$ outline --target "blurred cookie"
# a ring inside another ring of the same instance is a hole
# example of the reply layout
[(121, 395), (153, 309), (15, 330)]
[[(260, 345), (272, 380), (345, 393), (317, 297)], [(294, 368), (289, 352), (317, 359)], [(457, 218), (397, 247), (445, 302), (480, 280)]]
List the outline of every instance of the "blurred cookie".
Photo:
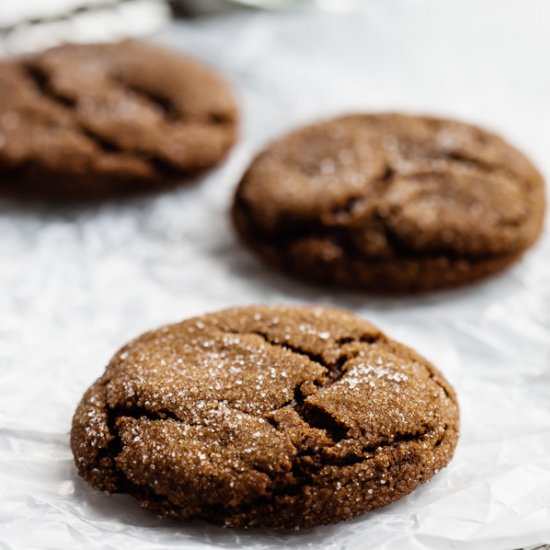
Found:
[(544, 183), (539, 172), (523, 154), (496, 135), (471, 125), (449, 120), (394, 114), (368, 114), (341, 117), (300, 129), (272, 144), (254, 160), (238, 187), (233, 209), (234, 222), (243, 240), (269, 262), (308, 279), (342, 286), (384, 292), (407, 292), (436, 289), (468, 283), (499, 271), (516, 261), (540, 234), (545, 210)]
[(183, 56), (147, 44), (128, 41), (115, 44), (61, 46), (32, 56), (0, 62), (0, 191), (17, 194), (82, 198), (154, 189), (187, 182), (190, 178), (220, 162), (235, 140), (237, 117), (235, 102), (227, 86), (206, 68)]
[(200, 519), (229, 526), (307, 527), (340, 521), (397, 501), (432, 476), (452, 458), (458, 437), (459, 413), (454, 391), (438, 370), (414, 351), (386, 337), (378, 329), (347, 312), (334, 309), (299, 307), (248, 307), (209, 314), (146, 333), (121, 349), (112, 359), (103, 376), (86, 392), (73, 418), (71, 444), (79, 474), (97, 490), (132, 494), (145, 509), (181, 520)]

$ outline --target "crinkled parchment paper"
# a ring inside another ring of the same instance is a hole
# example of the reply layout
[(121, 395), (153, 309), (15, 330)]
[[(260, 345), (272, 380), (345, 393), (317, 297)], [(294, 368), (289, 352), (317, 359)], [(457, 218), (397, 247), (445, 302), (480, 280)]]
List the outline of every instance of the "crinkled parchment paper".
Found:
[[(0, 548), (114, 548), (304, 548), (463, 549), (504, 550), (550, 543), (550, 225), (540, 243), (515, 268), (489, 281), (464, 289), (408, 299), (375, 299), (366, 295), (313, 288), (269, 271), (237, 243), (226, 213), (234, 187), (252, 155), (270, 138), (314, 117), (362, 109), (402, 109), (461, 117), (496, 129), (527, 151), (550, 177), (550, 5), (547, 0), (367, 0), (361, 14), (244, 14), (225, 19), (176, 24), (157, 39), (206, 60), (225, 74), (239, 95), (243, 115), (242, 138), (227, 162), (197, 185), (160, 195), (80, 207), (24, 206), (2, 199), (0, 210)], [(462, 412), (462, 437), (453, 462), (431, 481), (395, 505), (342, 524), (298, 532), (224, 530), (201, 523), (177, 525), (140, 510), (131, 497), (96, 494), (77, 478), (68, 443), (71, 415), (84, 390), (101, 372), (113, 352), (127, 340), (149, 328), (221, 307), (258, 302), (323, 303), (348, 308), (378, 324), (391, 335), (418, 349), (441, 369), (458, 390)]]

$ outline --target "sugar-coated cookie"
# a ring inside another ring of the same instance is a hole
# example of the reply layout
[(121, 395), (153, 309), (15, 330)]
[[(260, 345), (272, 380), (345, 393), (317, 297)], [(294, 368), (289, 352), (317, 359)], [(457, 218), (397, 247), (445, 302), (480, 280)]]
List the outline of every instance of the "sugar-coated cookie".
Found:
[(499, 271), (516, 261), (540, 234), (545, 210), (543, 178), (523, 154), (496, 135), (471, 125), (449, 120), (388, 113), (345, 116), (299, 129), (271, 145), (254, 160), (238, 187), (233, 208), (234, 221), (242, 239), (271, 264), (310, 280), (347, 287), (387, 293), (403, 293), (449, 287), (468, 283)]
[(197, 317), (144, 334), (121, 349), (111, 361), (102, 377), (86, 392), (74, 416), (70, 442), (80, 476), (98, 490), (132, 494), (144, 508), (178, 520), (201, 519), (228, 526), (307, 527), (344, 520), (398, 500), (431, 477), (451, 459), (458, 439), (459, 413), (455, 392), (437, 369), (414, 351), (388, 338), (375, 327), (347, 312), (326, 307), (240, 307)]
[(140, 42), (126, 41), (114, 44), (61, 46), (31, 56), (2, 61), (0, 67), (0, 192), (29, 196), (84, 198), (105, 196), (141, 190), (152, 190), (186, 182), (201, 172), (216, 165), (226, 154), (236, 138), (237, 108), (228, 87), (208, 69), (182, 55)]

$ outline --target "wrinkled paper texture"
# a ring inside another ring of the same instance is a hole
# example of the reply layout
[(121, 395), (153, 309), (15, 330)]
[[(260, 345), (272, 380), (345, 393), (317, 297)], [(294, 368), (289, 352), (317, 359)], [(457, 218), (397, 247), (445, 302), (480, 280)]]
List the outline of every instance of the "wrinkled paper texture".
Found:
[[(368, 0), (359, 14), (267, 14), (247, 12), (232, 17), (175, 24), (156, 40), (191, 53), (218, 68), (235, 87), (242, 110), (241, 140), (225, 164), (195, 185), (152, 197), (140, 197), (87, 206), (21, 205), (2, 198), (0, 211), (0, 547), (7, 550), (29, 548), (239, 548), (392, 549), (468, 549), (501, 550), (550, 543), (550, 227), (539, 243), (517, 266), (492, 280), (459, 290), (412, 298), (378, 299), (362, 294), (315, 288), (270, 271), (238, 244), (227, 214), (233, 190), (252, 155), (271, 138), (303, 122), (322, 116), (358, 110), (400, 109), (459, 117), (496, 129), (528, 153), (548, 178), (550, 174), (550, 67), (548, 63), (550, 6), (547, 0)], [(129, 339), (150, 328), (208, 311), (242, 303), (324, 303), (349, 309), (379, 325), (392, 336), (417, 349), (441, 369), (458, 391), (462, 414), (462, 436), (453, 462), (437, 476), (401, 502), (345, 523), (311, 530), (286, 532), (229, 530), (198, 523), (179, 525), (142, 511), (130, 497), (96, 493), (78, 479), (69, 447), (70, 418), (83, 392), (101, 373), (113, 352)]]

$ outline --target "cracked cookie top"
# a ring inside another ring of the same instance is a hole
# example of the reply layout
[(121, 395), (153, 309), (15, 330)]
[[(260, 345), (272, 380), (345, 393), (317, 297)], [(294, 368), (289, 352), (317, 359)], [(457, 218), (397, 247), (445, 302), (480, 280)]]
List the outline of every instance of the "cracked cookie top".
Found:
[(298, 307), (246, 307), (202, 316), (147, 333), (126, 345), (113, 358), (102, 377), (88, 390), (75, 413), (71, 438), (73, 452), (80, 475), (97, 489), (133, 494), (142, 505), (158, 513), (181, 519), (203, 519), (226, 525), (288, 527), (317, 525), (341, 520), (384, 505), (406, 495), (450, 460), (458, 437), (458, 407), (453, 389), (433, 366), (410, 349), (387, 338), (379, 330), (349, 313), (334, 309)]
[(127, 41), (115, 44), (60, 46), (32, 56), (1, 62), (0, 68), (0, 189), (15, 192), (33, 192), (46, 195), (54, 193), (77, 197), (152, 188), (184, 181), (219, 162), (235, 140), (237, 115), (234, 101), (226, 85), (208, 70), (187, 57), (138, 42)]
[(544, 211), (544, 189), (541, 175), (525, 156), (498, 136), (474, 126), (451, 120), (388, 113), (346, 116), (302, 128), (275, 142), (256, 158), (244, 176), (237, 191), (234, 208), (236, 225), (244, 239), (266, 257), (310, 278), (377, 290), (420, 290), (467, 282), (498, 268), (530, 246), (540, 233)]

